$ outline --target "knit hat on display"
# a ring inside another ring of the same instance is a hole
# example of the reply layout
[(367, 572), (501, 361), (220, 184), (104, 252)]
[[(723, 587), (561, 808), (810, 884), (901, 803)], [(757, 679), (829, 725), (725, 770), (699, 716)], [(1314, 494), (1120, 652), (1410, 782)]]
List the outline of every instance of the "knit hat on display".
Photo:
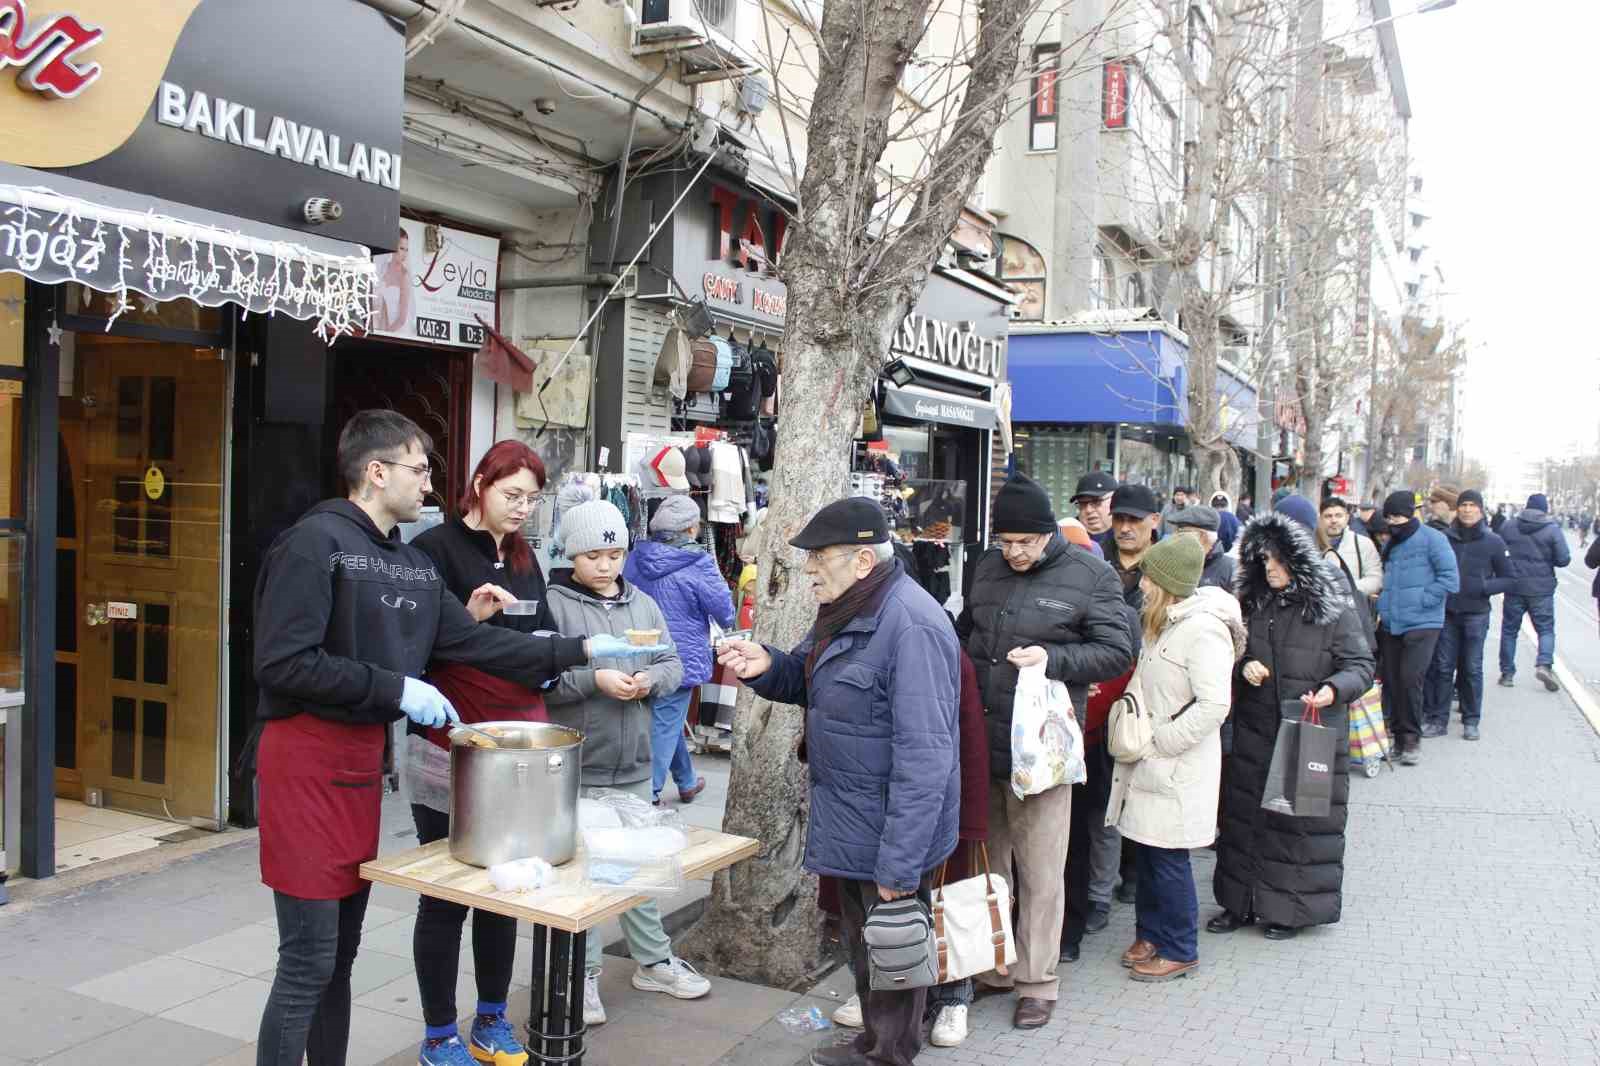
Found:
[(1431, 502), (1441, 502), (1452, 508), (1457, 506), (1459, 498), (1459, 492), (1453, 486), (1442, 485), (1433, 489), (1429, 497)]
[(1472, 489), (1462, 490), (1455, 503), (1457, 507), (1470, 503), (1475, 504), (1481, 509), (1485, 508), (1485, 504), (1483, 496), (1478, 490)]
[(1549, 504), (1546, 495), (1541, 493), (1534, 493), (1529, 496), (1526, 506), (1527, 509), (1533, 509), (1549, 513)]
[(1165, 591), (1181, 599), (1192, 595), (1196, 590), (1205, 562), (1205, 549), (1195, 537), (1175, 536), (1156, 542), (1144, 555), (1139, 565), (1142, 574)]
[(649, 530), (653, 533), (671, 533), (683, 531), (701, 522), (700, 509), (688, 495), (674, 495), (666, 498), (658, 506), (654, 515), (649, 522)]
[(1396, 490), (1386, 498), (1383, 507), (1383, 513), (1385, 517), (1412, 517), (1416, 509), (1415, 494), (1409, 490)]
[(1001, 488), (995, 499), (992, 524), (994, 533), (1033, 534), (1056, 532), (1057, 526), (1048, 495), (1040, 485), (1024, 474), (1014, 474)]
[(606, 500), (593, 500), (579, 505), (563, 515), (561, 524), (562, 552), (569, 559), (589, 552), (614, 549), (628, 550), (629, 534), (625, 518), (615, 505)]
[(1306, 497), (1291, 493), (1274, 504), (1274, 511), (1288, 517), (1309, 530), (1315, 530), (1318, 523), (1318, 511)]

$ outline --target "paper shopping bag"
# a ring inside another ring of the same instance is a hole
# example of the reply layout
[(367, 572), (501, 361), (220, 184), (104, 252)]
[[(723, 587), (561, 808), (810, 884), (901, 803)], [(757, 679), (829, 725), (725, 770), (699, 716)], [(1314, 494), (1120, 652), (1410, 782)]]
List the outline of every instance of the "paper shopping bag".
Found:
[(1333, 770), (1336, 748), (1334, 732), (1320, 723), (1320, 715), (1313, 710), (1304, 710), (1300, 701), (1286, 701), (1282, 708), (1293, 715), (1284, 717), (1280, 722), (1261, 803), (1263, 809), (1294, 817), (1324, 817), (1331, 812)]

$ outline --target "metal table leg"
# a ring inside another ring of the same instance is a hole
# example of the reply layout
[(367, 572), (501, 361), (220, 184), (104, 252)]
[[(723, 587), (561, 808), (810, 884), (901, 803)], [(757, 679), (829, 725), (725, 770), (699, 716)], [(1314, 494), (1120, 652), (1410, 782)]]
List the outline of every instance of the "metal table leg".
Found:
[(586, 933), (570, 933), (534, 925), (532, 945), (532, 971), (527, 1046), (532, 1062), (582, 1065), (586, 1030), (582, 1018), (584, 983), (586, 975)]

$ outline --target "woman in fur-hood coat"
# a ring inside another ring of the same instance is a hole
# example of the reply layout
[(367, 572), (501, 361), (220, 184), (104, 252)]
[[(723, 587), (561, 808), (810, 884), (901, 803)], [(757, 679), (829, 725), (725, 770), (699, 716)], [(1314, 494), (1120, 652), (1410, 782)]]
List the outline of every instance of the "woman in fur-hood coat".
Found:
[[(1235, 584), (1248, 634), (1246, 651), (1235, 672), (1232, 750), (1222, 787), (1225, 795), (1214, 882), (1214, 896), (1225, 909), (1206, 926), (1211, 932), (1229, 932), (1255, 919), (1268, 924), (1268, 936), (1286, 940), (1302, 927), (1337, 922), (1340, 916), (1348, 789), (1348, 704), (1370, 687), (1376, 666), (1363, 624), (1347, 591), (1320, 554), (1309, 530), (1281, 514), (1267, 513), (1256, 516), (1241, 532)], [(1316, 696), (1323, 724), (1335, 733), (1336, 756), (1332, 810), (1323, 818), (1290, 817), (1263, 810), (1260, 805), (1280, 721), (1287, 711), (1298, 717), (1306, 693)]]

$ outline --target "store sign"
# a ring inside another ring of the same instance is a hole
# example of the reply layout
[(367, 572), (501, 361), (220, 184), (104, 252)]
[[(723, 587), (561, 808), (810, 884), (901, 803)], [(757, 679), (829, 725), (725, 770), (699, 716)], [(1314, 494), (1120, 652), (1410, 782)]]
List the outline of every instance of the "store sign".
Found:
[[(485, 331), (477, 320), (494, 323), (497, 303), (499, 239), (402, 218), (396, 252), (374, 257), (376, 277), (372, 298), (371, 334), (399, 337), (443, 345), (477, 347), (485, 341)], [(430, 243), (429, 229), (436, 235)]]
[(161, 124), (351, 178), (396, 190), (400, 188), (400, 157), (380, 147), (371, 147), (357, 140), (345, 140), (322, 129), (276, 116), (259, 118), (255, 108), (219, 97), (212, 99), (203, 91), (192, 91), (170, 81), (161, 82), (156, 119)]
[(931, 396), (896, 388), (885, 388), (883, 397), (885, 414), (911, 418), (921, 421), (961, 426), (978, 429), (993, 429), (997, 423), (994, 406), (986, 402), (970, 401), (951, 396)]
[[(747, 303), (745, 282), (716, 272), (708, 271), (703, 275), (702, 282), (703, 293), (708, 301), (742, 307)], [(787, 309), (786, 291), (780, 287), (775, 290), (758, 287), (752, 281), (748, 286), (748, 304), (751, 309), (762, 315), (775, 318), (784, 318)]]
[(99, 78), (102, 69), (98, 63), (85, 61), (83, 53), (104, 38), (104, 29), (84, 24), (73, 13), (39, 17), (30, 22), (24, 0), (0, 0), (0, 70), (13, 66), (21, 68), (16, 78), (24, 88), (60, 99), (76, 97)]
[(715, 259), (754, 272), (775, 274), (786, 231), (786, 219), (782, 212), (755, 198), (742, 196), (725, 186), (712, 185), (710, 197), (717, 221)]
[(1103, 126), (1108, 129), (1124, 129), (1128, 125), (1130, 85), (1128, 63), (1121, 61), (1109, 61), (1103, 65)]
[[(0, 68), (21, 68), (20, 82), (38, 93), (0, 83), (0, 161), (38, 169), (42, 188), (54, 172), (111, 188), (386, 250), (393, 249), (399, 223), (405, 35), (401, 24), (357, 0), (0, 0)], [(305, 207), (313, 199), (335, 200), (343, 210), (338, 221), (308, 223)], [(47, 2), (70, 10), (40, 11)]]
[(992, 378), (999, 375), (1004, 344), (1004, 337), (990, 338), (981, 336), (973, 322), (951, 323), (913, 312), (905, 318), (891, 341), (891, 349), (893, 353), (926, 360)]

